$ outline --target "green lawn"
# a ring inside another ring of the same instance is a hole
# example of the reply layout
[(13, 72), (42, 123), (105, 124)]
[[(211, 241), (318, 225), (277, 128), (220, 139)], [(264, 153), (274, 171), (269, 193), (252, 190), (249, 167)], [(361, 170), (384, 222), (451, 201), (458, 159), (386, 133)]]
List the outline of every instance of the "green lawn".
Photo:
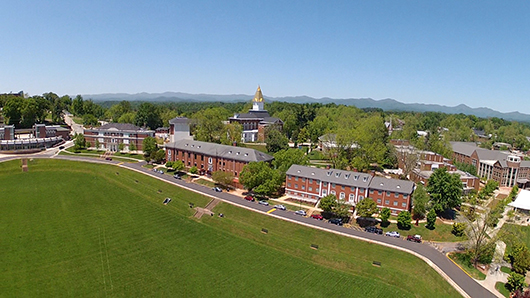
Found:
[(527, 247), (530, 247), (530, 226), (523, 226), (512, 224), (506, 223), (502, 226), (501, 230), (504, 232), (512, 233), (513, 234), (527, 245)]
[(508, 274), (512, 273), (511, 272), (511, 268), (504, 266), (502, 266), (500, 270), (502, 270), (500, 271)]
[(451, 253), (450, 255), (449, 253), (449, 257), (459, 265), (465, 271), (471, 276), (476, 279), (480, 280), (484, 280), (486, 277), (486, 275), (474, 267), (471, 263), (467, 262), (462, 258), (463, 254), (461, 253)]
[[(92, 296), (249, 297), (298, 297), (315, 296), (336, 297), (345, 295), (359, 297), (459, 297), (458, 293), (431, 268), (418, 258), (399, 251), (304, 227), (255, 213), (227, 204), (219, 204), (214, 211), (224, 213), (225, 217), (207, 217), (197, 220), (192, 217), (193, 211), (188, 205), (205, 206), (210, 199), (135, 172), (112, 166), (57, 160), (35, 160), (29, 162), (29, 172), (22, 173), (19, 160), (0, 164), (0, 182), (3, 206), (0, 210), (0, 262), (2, 266), (0, 273), (0, 292), (4, 297), (27, 296)], [(174, 200), (165, 207), (161, 201), (167, 196)], [(382, 267), (371, 266), (373, 260), (382, 262)], [(310, 244), (319, 244), (319, 250), (310, 249)], [(269, 234), (260, 233), (261, 228), (269, 228)]]
[(500, 282), (496, 282), (495, 287), (504, 297), (510, 297), (510, 293), (508, 289), (506, 289), (505, 284), (506, 283)]
[(464, 237), (457, 237), (451, 233), (452, 225), (444, 224), (438, 219), (433, 230), (428, 229), (425, 227), (426, 223), (420, 223), (417, 227), (413, 222), (411, 230), (399, 230), (396, 223), (392, 223), (387, 227), (382, 227), (384, 232), (391, 231), (398, 231), (402, 236), (420, 234), (424, 241), (452, 242), (462, 241), (465, 240)]
[(261, 144), (247, 143), (240, 145), (243, 147), (254, 149), (265, 153), (269, 154), (267, 149), (266, 146), (267, 145)]

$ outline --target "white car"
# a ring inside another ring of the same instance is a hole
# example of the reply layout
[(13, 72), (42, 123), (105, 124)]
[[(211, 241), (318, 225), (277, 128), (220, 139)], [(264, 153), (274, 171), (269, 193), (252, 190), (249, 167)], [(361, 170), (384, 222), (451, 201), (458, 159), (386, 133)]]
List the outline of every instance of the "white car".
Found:
[(265, 206), (269, 206), (269, 203), (266, 201), (262, 200), (261, 199), (258, 203)]
[(305, 216), (307, 215), (305, 211), (303, 210), (302, 210), (295, 211), (295, 214), (298, 215)]
[(273, 207), (279, 210), (286, 210), (286, 207), (283, 205), (276, 205)]
[(387, 236), (399, 238), (400, 236), (400, 234), (398, 232), (394, 231), (388, 231), (390, 232), (386, 232), (385, 235)]

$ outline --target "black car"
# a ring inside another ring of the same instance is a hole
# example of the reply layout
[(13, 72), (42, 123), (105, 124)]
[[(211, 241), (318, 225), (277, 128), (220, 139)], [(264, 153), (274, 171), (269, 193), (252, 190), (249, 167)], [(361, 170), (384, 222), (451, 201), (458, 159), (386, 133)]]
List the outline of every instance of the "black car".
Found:
[(329, 220), (329, 223), (335, 224), (341, 226), (343, 225), (343, 222), (341, 218), (333, 218)]
[(382, 235), (383, 234), (383, 230), (379, 228), (377, 228), (373, 226), (370, 226), (365, 228), (365, 231), (371, 233), (378, 234)]

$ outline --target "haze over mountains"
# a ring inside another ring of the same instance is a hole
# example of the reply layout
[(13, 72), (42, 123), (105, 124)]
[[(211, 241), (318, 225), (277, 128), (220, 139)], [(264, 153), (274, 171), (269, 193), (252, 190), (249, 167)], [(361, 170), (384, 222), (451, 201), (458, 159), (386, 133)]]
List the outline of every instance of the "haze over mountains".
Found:
[[(369, 98), (361, 98), (357, 99), (353, 98), (347, 99), (319, 98), (319, 99), (306, 96), (286, 97), (271, 97), (263, 96), (268, 101), (282, 101), (296, 103), (332, 103), (348, 105), (352, 105), (361, 108), (379, 108), (386, 111), (440, 112), (450, 114), (460, 114), (473, 115), (484, 118), (495, 117), (511, 120), (530, 123), (530, 115), (517, 112), (504, 113), (483, 107), (477, 108), (471, 108), (464, 104), (453, 107), (435, 104), (408, 103), (402, 103), (393, 99), (388, 99), (376, 100)], [(229, 95), (197, 94), (192, 94), (177, 92), (166, 92), (164, 93), (139, 93), (135, 94), (115, 93), (83, 95), (83, 98), (101, 102), (104, 101), (120, 101), (124, 100), (133, 101), (166, 102), (175, 102), (192, 101), (203, 102), (214, 101), (231, 102), (250, 101), (254, 95), (237, 94)]]

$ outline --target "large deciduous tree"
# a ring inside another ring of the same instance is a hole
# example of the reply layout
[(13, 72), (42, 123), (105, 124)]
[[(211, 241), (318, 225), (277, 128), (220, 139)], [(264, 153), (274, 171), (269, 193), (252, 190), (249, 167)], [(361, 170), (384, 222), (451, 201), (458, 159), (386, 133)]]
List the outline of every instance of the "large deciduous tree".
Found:
[(362, 217), (372, 217), (372, 215), (378, 212), (377, 204), (370, 198), (368, 197), (361, 200), (357, 203), (356, 208), (357, 215), (361, 216)]
[(410, 212), (406, 211), (403, 211), (399, 213), (397, 220), (397, 225), (399, 229), (408, 230), (412, 227), (411, 221), (412, 219)]
[(282, 177), (278, 171), (271, 168), (267, 163), (263, 162), (251, 162), (245, 166), (241, 172), (239, 177), (239, 181), (244, 185), (246, 189), (255, 193), (263, 195), (270, 195), (278, 191), (281, 186), (283, 182)]
[(435, 170), (429, 179), (427, 189), (431, 198), (432, 205), (436, 212), (440, 213), (448, 209), (456, 207), (461, 204), (461, 200), (463, 185), (458, 174), (450, 174), (446, 168), (440, 168)]
[[(229, 114), (228, 110), (221, 107), (217, 107), (215, 108), (210, 108), (196, 112), (191, 118), (191, 129), (194, 136), (195, 140), (209, 142), (220, 143), (223, 133), (226, 133), (225, 126), (223, 123), (228, 118)], [(230, 137), (236, 137), (234, 134)]]
[(212, 179), (217, 183), (225, 187), (229, 187), (232, 186), (234, 177), (232, 173), (223, 171), (216, 171), (212, 173)]
[(142, 103), (139, 107), (134, 119), (135, 125), (142, 127), (148, 127), (153, 130), (157, 128), (162, 126), (162, 122), (158, 108), (154, 105), (150, 103)]
[(273, 154), (274, 158), (272, 164), (274, 168), (281, 172), (284, 177), (287, 171), (293, 164), (300, 165), (306, 165), (309, 163), (309, 159), (302, 150), (289, 148), (290, 149), (284, 149), (277, 152)]
[(152, 137), (147, 137), (143, 140), (142, 144), (144, 155), (145, 156), (147, 157), (152, 156), (150, 155), (158, 150), (157, 142), (156, 144), (156, 139)]
[(267, 151), (270, 152), (274, 153), (279, 151), (285, 149), (289, 148), (288, 141), (287, 137), (275, 127), (270, 127), (266, 129), (266, 138), (265, 140)]
[(334, 194), (330, 194), (320, 199), (319, 207), (325, 212), (333, 212), (334, 208), (337, 206), (337, 199), (335, 195)]
[(418, 184), (415, 189), (412, 196), (413, 206), (412, 216), (416, 219), (424, 218), (426, 211), (427, 205), (429, 201), (429, 197), (426, 191), (424, 186), (422, 184)]

